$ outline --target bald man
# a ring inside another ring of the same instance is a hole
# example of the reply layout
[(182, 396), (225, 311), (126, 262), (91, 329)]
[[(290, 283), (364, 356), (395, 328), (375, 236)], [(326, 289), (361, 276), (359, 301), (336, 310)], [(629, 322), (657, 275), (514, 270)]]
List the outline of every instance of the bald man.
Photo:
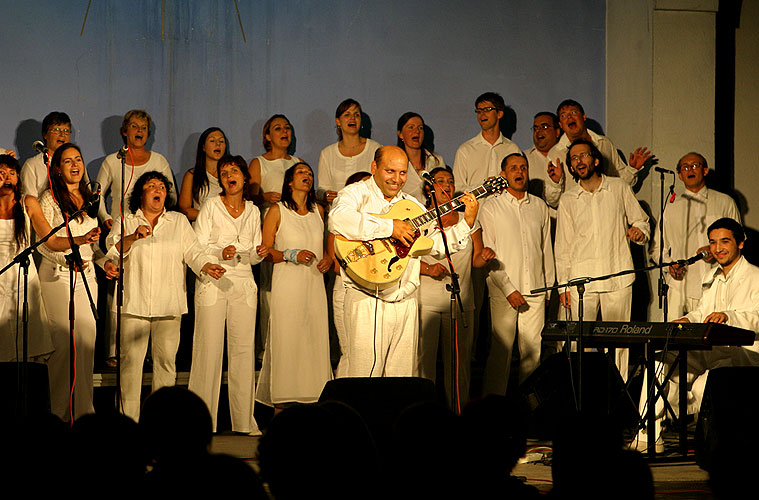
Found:
[[(417, 376), (418, 314), (416, 291), (420, 283), (420, 258), (411, 258), (400, 280), (385, 290), (368, 289), (355, 282), (342, 269), (341, 273), (346, 289), (344, 311), (344, 321), (349, 344), (343, 355), (347, 360), (346, 377)], [(401, 200), (408, 200), (425, 209), (416, 199), (401, 191), (407, 179), (408, 159), (404, 151), (395, 146), (385, 146), (378, 149), (371, 165), (371, 177), (346, 187), (338, 193), (329, 216), (329, 230), (348, 239), (365, 241), (391, 237), (408, 246), (414, 242), (414, 229), (407, 221), (379, 217), (375, 215), (388, 212), (395, 203)], [(463, 198), (465, 209), (463, 220), (445, 231), (451, 252), (455, 252), (465, 247), (474, 228), (479, 204), (473, 195), (466, 193)], [(441, 232), (435, 228), (426, 235), (434, 241), (431, 255), (442, 258), (444, 254)]]

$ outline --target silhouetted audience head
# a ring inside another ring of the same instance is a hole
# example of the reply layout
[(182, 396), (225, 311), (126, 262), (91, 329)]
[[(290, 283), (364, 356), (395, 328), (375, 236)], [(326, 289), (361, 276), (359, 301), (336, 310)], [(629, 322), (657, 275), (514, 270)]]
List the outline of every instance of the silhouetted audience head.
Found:
[[(336, 499), (375, 496), (371, 486), (377, 468), (376, 453), (370, 436), (362, 420), (352, 409), (341, 403), (328, 403), (321, 405), (297, 405), (285, 409), (272, 420), (260, 441), (258, 449), (262, 480), (267, 482), (274, 497), (279, 500), (310, 497), (325, 497)], [(359, 494), (357, 488), (362, 488)]]
[(208, 454), (212, 436), (212, 423), (209, 410), (201, 398), (184, 387), (172, 386), (159, 389), (145, 399), (141, 412), (139, 424), (145, 440), (148, 456), (157, 468), (168, 465), (195, 460)]

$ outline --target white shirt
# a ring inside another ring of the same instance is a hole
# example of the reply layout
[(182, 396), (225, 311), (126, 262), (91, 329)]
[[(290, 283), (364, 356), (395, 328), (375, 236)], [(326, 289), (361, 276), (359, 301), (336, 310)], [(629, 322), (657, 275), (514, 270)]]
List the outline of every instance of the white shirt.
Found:
[[(64, 220), (59, 207), (55, 202), (49, 190), (43, 192), (39, 200), (40, 207), (45, 218), (52, 228), (61, 224)], [(85, 214), (82, 214), (82, 220), (74, 219), (70, 219), (69, 224), (70, 231), (73, 237), (84, 235), (98, 226), (97, 220), (90, 217)], [(37, 247), (37, 251), (45, 258), (50, 261), (59, 266), (67, 266), (66, 255), (71, 253), (70, 250), (60, 251), (55, 251), (51, 250), (44, 244)], [(86, 244), (79, 247), (80, 252), (83, 262), (89, 262), (95, 260), (98, 265), (102, 267), (103, 261), (103, 254), (98, 245), (99, 244)], [(56, 234), (57, 237), (67, 239), (67, 234), (66, 227), (62, 227)], [(44, 235), (37, 235), (40, 237), (46, 236)]]
[(43, 191), (49, 187), (47, 168), (44, 162), (42, 152), (26, 160), (20, 172), (21, 186), (21, 193), (31, 195), (39, 198)]
[(518, 146), (501, 134), (492, 146), (479, 132), (476, 136), (461, 145), (456, 152), (454, 160), (453, 171), (458, 190), (467, 191), (477, 187), (490, 177), (497, 176), (501, 170), (501, 161), (510, 154), (521, 152)]
[[(424, 181), (409, 160), (408, 167), (407, 178), (402, 190), (403, 192), (411, 195), (424, 205), (425, 202), (425, 197), (423, 193)], [(429, 172), (438, 167), (445, 167), (445, 163), (441, 155), (433, 153), (426, 158), (424, 171)]]
[[(98, 216), (101, 222), (119, 218), (121, 198), (121, 161), (116, 157), (116, 153), (112, 153), (105, 158), (97, 177), (97, 181), (101, 186), (101, 198)], [(136, 182), (143, 173), (150, 171), (157, 171), (163, 174), (173, 184), (174, 180), (172, 171), (166, 159), (159, 153), (151, 152), (150, 157), (145, 164), (132, 167), (129, 161), (129, 154), (126, 159), (124, 178), (128, 186), (124, 202), (125, 212), (128, 212), (128, 201)], [(177, 198), (177, 192), (175, 184), (171, 190), (167, 185), (168, 196), (165, 204), (170, 207), (176, 204)], [(105, 198), (109, 191), (112, 201), (110, 214), (106, 211)]]
[(547, 171), (549, 162), (548, 157), (544, 155), (534, 147), (523, 152), (528, 161), (529, 178), (530, 180), (528, 191), (535, 196), (539, 197), (545, 201), (550, 208), (549, 215), (555, 218), (559, 200), (561, 193), (555, 190), (546, 189), (547, 184), (552, 183)]
[[(393, 220), (372, 215), (386, 213), (398, 201), (403, 199), (412, 201), (425, 210), (424, 206), (411, 196), (402, 192), (387, 202), (372, 176), (371, 177), (345, 187), (338, 193), (328, 217), (329, 231), (343, 236), (348, 239), (365, 241), (390, 237), (393, 231)], [(411, 258), (398, 284), (378, 292), (378, 297), (388, 301), (399, 301), (414, 294), (420, 283), (420, 267), (419, 258)], [(455, 252), (466, 247), (472, 230), (463, 217), (457, 224), (445, 230), (447, 236), (450, 251)], [(438, 230), (426, 235), (433, 239), (433, 248), (430, 255), (439, 258), (444, 255), (442, 238)], [(357, 289), (362, 288), (341, 270), (341, 274), (345, 284)]]
[[(727, 325), (747, 329), (755, 332), (759, 331), (759, 268), (750, 264), (742, 255), (726, 276), (720, 266), (705, 275), (703, 282), (703, 294), (696, 309), (685, 316), (692, 322), (701, 323), (711, 312), (724, 312), (728, 317)], [(745, 348), (759, 352), (759, 342), (755, 342), (752, 346), (746, 346)]]
[[(641, 245), (646, 243), (650, 234), (648, 218), (635, 197), (630, 186), (621, 179), (602, 175), (601, 183), (594, 192), (588, 192), (581, 185), (573, 183), (562, 196), (559, 206), (555, 245), (555, 256), (557, 277), (560, 284), (577, 277), (593, 277), (614, 273), (632, 268), (632, 260), (626, 232), (631, 225), (641, 230), (645, 237)], [(631, 285), (635, 279), (633, 273), (602, 281), (595, 281), (586, 285), (586, 291), (593, 292), (615, 291)]]
[[(619, 154), (616, 148), (606, 136), (600, 135), (590, 130), (587, 130), (592, 142), (598, 149), (603, 158), (601, 173), (611, 177), (620, 177), (631, 186), (636, 184), (638, 171), (626, 163)], [(560, 160), (564, 168), (564, 176), (559, 184), (555, 183), (549, 177), (546, 183), (547, 198), (554, 199), (560, 197), (562, 192), (569, 189), (565, 187), (567, 182), (576, 183), (569, 172), (566, 162), (566, 154), (571, 143), (567, 135), (563, 134), (556, 145), (548, 152), (548, 160), (557, 165), (557, 160)]]
[(340, 191), (345, 185), (347, 178), (354, 173), (363, 171), (370, 172), (376, 150), (382, 146), (372, 139), (367, 139), (363, 151), (357, 155), (349, 157), (343, 155), (339, 150), (338, 143), (334, 143), (324, 148), (320, 154), (318, 166), (318, 184), (317, 195), (318, 199), (324, 199), (325, 191)]
[[(185, 264), (189, 265), (196, 275), (200, 275), (202, 267), (208, 262), (215, 263), (214, 259), (205, 253), (187, 219), (182, 213), (165, 210), (159, 217), (151, 235), (135, 241), (124, 255), (124, 298), (123, 313), (143, 317), (166, 317), (179, 316), (187, 312), (185, 272)], [(117, 264), (119, 252), (115, 245), (120, 239), (120, 218), (117, 218), (107, 238), (108, 253), (106, 257)], [(127, 213), (124, 219), (125, 235), (133, 234), (139, 225), (151, 226), (140, 208), (136, 213)]]
[[(247, 277), (252, 275), (251, 264), (256, 264), (261, 261), (256, 252), (256, 247), (260, 245), (262, 241), (260, 212), (252, 201), (244, 201), (245, 210), (236, 219), (231, 216), (218, 195), (207, 199), (200, 209), (193, 228), (200, 244), (206, 249), (206, 253), (214, 257), (227, 271), (226, 275)], [(222, 250), (230, 245), (234, 245), (236, 253), (234, 259), (224, 260), (222, 256)]]
[[(740, 214), (734, 201), (730, 196), (704, 187), (696, 193), (686, 191), (678, 196), (672, 204), (667, 206), (664, 212), (664, 261), (687, 259), (695, 255), (699, 248), (708, 245), (707, 227), (719, 218), (728, 217), (740, 222)], [(702, 278), (705, 274), (713, 271), (717, 264), (710, 264), (701, 260), (689, 266), (683, 280), (676, 280), (666, 273), (669, 285), (679, 290), (689, 298), (700, 299)], [(658, 263), (659, 255), (659, 241), (658, 236), (653, 243), (650, 255), (651, 259)]]
[[(440, 280), (420, 274), (420, 287), (418, 297), (418, 306), (426, 310), (441, 313), (450, 313), (450, 291), (445, 287), (453, 282), (449, 274)], [(469, 243), (464, 249), (452, 254), (451, 259), (453, 263), (455, 272), (459, 275), (459, 281), (462, 304), (465, 311), (473, 311), (475, 307), (474, 302), (472, 281), (471, 276), (473, 245)], [(435, 258), (429, 255), (421, 256), (421, 261), (429, 265), (442, 264), (448, 271), (449, 267), (446, 258)], [(476, 223), (474, 231), (478, 228)], [(461, 213), (458, 218), (462, 218)]]
[(530, 290), (553, 284), (555, 280), (554, 258), (551, 240), (549, 212), (544, 201), (528, 193), (520, 201), (507, 190), (490, 198), (483, 203), (479, 219), (483, 229), (483, 245), (494, 250), (496, 257), (489, 263), (488, 286), (492, 292), (498, 292), (505, 297), (518, 290), (522, 295), (531, 295)]

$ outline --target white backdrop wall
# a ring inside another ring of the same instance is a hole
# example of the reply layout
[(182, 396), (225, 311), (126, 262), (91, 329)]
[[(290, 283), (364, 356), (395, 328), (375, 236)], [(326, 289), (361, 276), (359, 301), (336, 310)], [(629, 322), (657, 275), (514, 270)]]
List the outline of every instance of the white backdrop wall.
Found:
[(405, 110), (419, 111), (433, 131), (435, 148), (451, 165), (456, 147), (479, 131), (473, 111), (475, 97), (488, 89), (501, 93), (514, 113), (509, 121), (514, 140), (523, 148), (531, 147), (531, 119), (536, 111), (554, 110), (559, 101), (570, 96), (584, 103), (588, 116), (604, 125), (605, 57), (605, 0), (345, 1), (238, 0), (246, 43), (243, 39), (233, 0), (166, 0), (163, 17), (161, 0), (104, 0), (92, 2), (82, 37), (80, 33), (88, 0), (0, 1), (5, 22), (0, 34), (3, 73), (0, 145), (18, 150), (23, 159), (31, 155), (31, 143), (40, 137), (40, 122), (47, 112), (60, 109), (71, 116), (75, 131), (72, 140), (82, 146), (91, 176), (95, 176), (103, 157), (121, 145), (118, 127), (126, 110), (143, 107), (152, 114), (155, 124), (151, 147), (167, 156), (178, 179), (192, 165), (199, 132), (210, 126), (219, 126), (228, 134), (232, 152), (248, 159), (262, 152), (260, 131), (265, 120), (273, 113), (285, 113), (295, 125), (297, 154), (316, 166), (320, 149), (336, 140), (333, 117), (336, 105), (347, 96), (359, 100), (371, 121), (371, 137), (384, 144), (395, 143), (396, 120)]

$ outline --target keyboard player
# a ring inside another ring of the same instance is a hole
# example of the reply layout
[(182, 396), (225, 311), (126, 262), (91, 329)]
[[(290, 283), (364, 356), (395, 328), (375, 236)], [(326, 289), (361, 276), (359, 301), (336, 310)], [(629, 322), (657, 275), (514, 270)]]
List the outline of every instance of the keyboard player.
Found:
[[(749, 263), (741, 254), (745, 238), (744, 228), (733, 219), (725, 217), (717, 220), (708, 227), (707, 232), (711, 251), (719, 265), (704, 275), (702, 282), (703, 293), (696, 308), (675, 322), (721, 323), (755, 332), (759, 331), (759, 268)], [(736, 346), (714, 347), (710, 350), (689, 352), (687, 360), (688, 381), (691, 382), (711, 369), (729, 366), (759, 366), (759, 341), (752, 345), (743, 347)], [(703, 381), (699, 387), (692, 387), (692, 400), (688, 400), (688, 413), (696, 413), (701, 403), (706, 377), (701, 377), (698, 381)], [(674, 409), (678, 408), (677, 374), (674, 374), (669, 388), (668, 399)], [(656, 406), (657, 422), (656, 429), (657, 443), (660, 436), (660, 422), (663, 415), (663, 403), (659, 399)], [(647, 446), (648, 438), (645, 429), (639, 436), (639, 449)], [(661, 360), (665, 363), (672, 363), (675, 355), (668, 354)], [(663, 378), (666, 371), (657, 363), (657, 376)], [(645, 390), (641, 397), (641, 408), (645, 402)]]

